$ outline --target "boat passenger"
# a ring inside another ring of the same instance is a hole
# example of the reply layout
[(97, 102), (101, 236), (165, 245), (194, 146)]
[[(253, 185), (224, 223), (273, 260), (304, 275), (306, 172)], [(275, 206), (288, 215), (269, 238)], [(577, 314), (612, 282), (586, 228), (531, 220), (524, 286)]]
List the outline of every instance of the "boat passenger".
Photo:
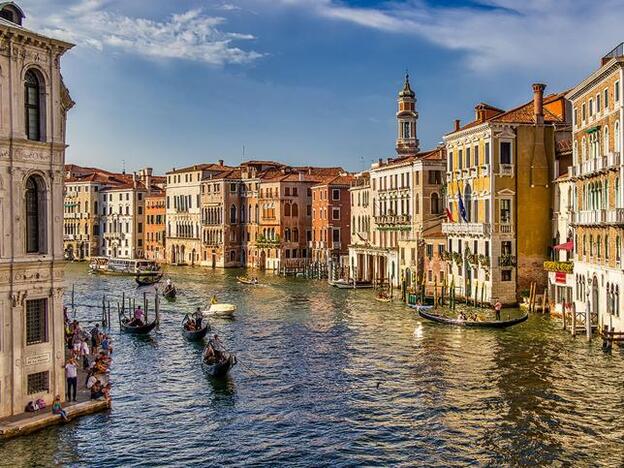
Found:
[(195, 322), (195, 327), (197, 330), (201, 330), (202, 326), (202, 322), (203, 316), (201, 309), (198, 307), (195, 312), (193, 316), (193, 318)]
[(133, 326), (141, 326), (145, 323), (143, 321), (144, 319), (144, 312), (142, 309), (140, 305), (135, 309), (134, 314)]
[(497, 300), (494, 306), (496, 316), (496, 320), (499, 321), (501, 320), (501, 316), (502, 302), (501, 304), (500, 300)]
[(458, 319), (462, 321), (466, 321), (467, 319), (467, 318), (466, 314), (462, 311), (463, 312), (460, 312)]

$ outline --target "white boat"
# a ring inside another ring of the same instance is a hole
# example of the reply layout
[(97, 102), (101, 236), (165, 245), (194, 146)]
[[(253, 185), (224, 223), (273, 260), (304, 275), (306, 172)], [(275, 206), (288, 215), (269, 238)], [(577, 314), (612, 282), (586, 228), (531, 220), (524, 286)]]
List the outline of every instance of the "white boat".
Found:
[(211, 316), (224, 317), (232, 317), (237, 308), (236, 305), (232, 304), (220, 303), (212, 304), (207, 309), (203, 311), (203, 315), (207, 317)]
[(151, 260), (137, 259), (126, 259), (102, 257), (93, 257), (88, 265), (91, 272), (100, 274), (113, 275), (139, 276), (143, 277), (162, 275), (160, 268), (156, 262)]

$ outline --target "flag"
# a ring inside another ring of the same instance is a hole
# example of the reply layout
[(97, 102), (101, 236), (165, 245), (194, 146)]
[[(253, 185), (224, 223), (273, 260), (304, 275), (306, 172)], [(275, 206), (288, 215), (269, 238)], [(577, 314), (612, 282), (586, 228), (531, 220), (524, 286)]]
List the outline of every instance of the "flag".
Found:
[(446, 209), (446, 211), (447, 219), (452, 223), (456, 222), (455, 221), (453, 217), (452, 212), (448, 206)]
[(464, 204), (463, 199), (459, 191), (458, 192), (458, 197), (459, 213), (464, 222), (468, 223), (467, 217), (467, 213)]

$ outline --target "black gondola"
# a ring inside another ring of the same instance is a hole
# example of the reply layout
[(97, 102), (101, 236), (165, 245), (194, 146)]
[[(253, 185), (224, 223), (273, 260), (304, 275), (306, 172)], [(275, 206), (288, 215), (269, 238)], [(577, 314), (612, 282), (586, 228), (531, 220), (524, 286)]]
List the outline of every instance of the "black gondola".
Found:
[(176, 287), (172, 285), (167, 285), (164, 289), (162, 294), (166, 299), (171, 300), (175, 299), (177, 292)]
[(223, 359), (218, 362), (209, 363), (202, 359), (202, 365), (204, 369), (211, 377), (216, 378), (221, 378), (226, 376), (229, 371), (237, 362), (236, 355), (229, 353), (225, 353), (226, 355)]
[(523, 322), (528, 319), (528, 313), (526, 313), (522, 316), (514, 319), (503, 321), (475, 321), (454, 319), (449, 317), (446, 317), (429, 313), (419, 309), (419, 315), (424, 318), (433, 321), (444, 324), (474, 328), (506, 328)]
[(143, 277), (139, 276), (135, 277), (135, 281), (137, 282), (138, 286), (147, 286), (155, 284), (161, 281), (163, 274), (158, 274), (160, 275)]
[(199, 341), (203, 339), (206, 335), (210, 329), (210, 326), (207, 320), (205, 322), (203, 327), (199, 330), (192, 331), (186, 329), (185, 324), (190, 320), (194, 320), (187, 316), (182, 322), (182, 333), (185, 338), (190, 341)]
[(145, 335), (150, 333), (158, 324), (158, 320), (154, 320), (153, 322), (143, 325), (138, 326), (134, 325), (130, 325), (131, 320), (123, 314), (120, 314), (120, 330), (127, 333), (141, 335)]

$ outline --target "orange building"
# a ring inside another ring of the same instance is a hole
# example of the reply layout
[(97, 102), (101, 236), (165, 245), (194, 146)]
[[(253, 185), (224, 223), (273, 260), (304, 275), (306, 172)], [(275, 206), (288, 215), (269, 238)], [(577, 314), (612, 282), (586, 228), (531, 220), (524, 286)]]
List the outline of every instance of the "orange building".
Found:
[(145, 197), (145, 257), (148, 259), (163, 262), (165, 261), (165, 239), (166, 231), (165, 218), (166, 214), (165, 191), (154, 191)]
[(354, 179), (353, 175), (339, 175), (326, 182), (312, 187), (312, 240), (310, 244), (312, 251), (312, 260), (324, 263), (329, 261), (341, 263), (345, 256), (348, 261), (348, 247), (350, 243), (350, 230), (351, 206), (349, 189)]

